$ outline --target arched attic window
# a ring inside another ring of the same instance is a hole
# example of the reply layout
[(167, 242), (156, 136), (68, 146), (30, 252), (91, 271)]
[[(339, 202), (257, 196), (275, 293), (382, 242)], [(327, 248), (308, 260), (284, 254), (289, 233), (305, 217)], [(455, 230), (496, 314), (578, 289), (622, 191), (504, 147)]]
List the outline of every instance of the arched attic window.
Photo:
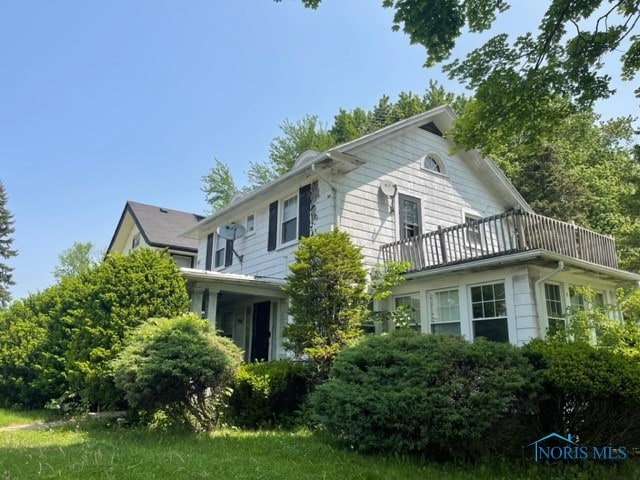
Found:
[(445, 165), (442, 159), (436, 154), (431, 152), (426, 154), (420, 158), (420, 168), (424, 170), (443, 175), (446, 175)]

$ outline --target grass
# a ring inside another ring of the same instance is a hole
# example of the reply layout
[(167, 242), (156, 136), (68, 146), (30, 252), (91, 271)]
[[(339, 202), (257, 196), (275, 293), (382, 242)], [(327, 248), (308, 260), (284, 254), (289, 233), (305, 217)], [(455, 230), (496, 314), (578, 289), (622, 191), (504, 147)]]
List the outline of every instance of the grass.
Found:
[(321, 479), (396, 480), (419, 479), (455, 480), (478, 479), (575, 479), (640, 478), (640, 469), (630, 461), (615, 468), (604, 468), (596, 464), (578, 466), (543, 466), (531, 464), (516, 467), (509, 465), (438, 465), (418, 459), (365, 456), (341, 448), (318, 435), (305, 432), (223, 430), (210, 434), (164, 433), (140, 429), (109, 428), (81, 423), (40, 430), (26, 430), (0, 433), (0, 478), (4, 480), (27, 479), (165, 479), (169, 478), (192, 479), (249, 479), (290, 480)]
[(25, 411), (15, 411), (3, 409), (0, 409), (0, 428), (6, 426), (23, 424), (47, 421), (53, 419), (53, 412), (45, 410)]

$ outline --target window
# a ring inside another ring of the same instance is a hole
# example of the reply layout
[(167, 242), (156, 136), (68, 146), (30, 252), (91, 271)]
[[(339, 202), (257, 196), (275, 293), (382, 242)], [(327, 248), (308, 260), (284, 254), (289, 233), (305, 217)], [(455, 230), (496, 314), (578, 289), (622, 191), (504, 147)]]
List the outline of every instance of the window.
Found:
[(399, 194), (399, 213), (400, 239), (405, 239), (420, 235), (422, 229), (421, 220), (421, 211), (420, 200), (417, 198)]
[(444, 174), (445, 173), (442, 160), (436, 155), (432, 153), (428, 153), (420, 159), (421, 163), (421, 168), (424, 170), (436, 173)]
[(473, 324), (473, 332), (474, 338), (484, 337), (491, 341), (504, 342), (509, 342), (508, 330), (506, 300), (504, 283), (497, 283), (471, 287), (471, 301)]
[(247, 235), (251, 234), (255, 232), (255, 216), (252, 214), (247, 216), (246, 221), (246, 227), (245, 225), (246, 235)]
[(283, 205), (281, 237), (281, 243), (287, 243), (297, 239), (297, 227), (298, 205), (298, 199), (297, 195), (283, 201)]
[(137, 248), (140, 244), (140, 239), (141, 237), (140, 233), (138, 233), (134, 235), (132, 241), (132, 247), (130, 248), (134, 249)]
[(565, 324), (564, 311), (562, 301), (561, 290), (559, 285), (545, 283), (545, 293), (546, 309), (549, 326), (549, 330), (552, 332), (556, 331), (560, 328), (564, 328)]
[(420, 302), (418, 294), (413, 295), (399, 296), (394, 298), (396, 314), (394, 318), (396, 325), (401, 324), (419, 332), (421, 323), (420, 314)]
[(192, 266), (192, 257), (184, 255), (173, 254), (172, 257), (179, 268), (182, 267), (191, 268)]
[(430, 310), (430, 315), (431, 333), (443, 333), (457, 335), (461, 335), (461, 326), (459, 297), (459, 293), (457, 289), (450, 289), (441, 291), (431, 292), (428, 294)]
[(481, 246), (482, 242), (482, 237), (481, 228), (479, 222), (480, 218), (469, 214), (465, 214), (464, 220), (467, 225), (466, 232), (467, 237), (467, 241), (470, 246)]
[(225, 266), (226, 251), (226, 247), (227, 241), (218, 234), (216, 238), (215, 257), (215, 267)]

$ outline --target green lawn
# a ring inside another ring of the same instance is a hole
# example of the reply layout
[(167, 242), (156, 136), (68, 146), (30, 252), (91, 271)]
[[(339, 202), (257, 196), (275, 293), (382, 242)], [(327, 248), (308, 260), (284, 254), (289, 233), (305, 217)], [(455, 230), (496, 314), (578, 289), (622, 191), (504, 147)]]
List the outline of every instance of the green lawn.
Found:
[(430, 479), (445, 480), (474, 479), (573, 479), (640, 478), (638, 466), (628, 461), (617, 469), (600, 467), (592, 464), (580, 468), (559, 466), (543, 467), (532, 464), (518, 467), (508, 466), (443, 466), (414, 459), (365, 456), (345, 450), (309, 432), (255, 432), (224, 430), (211, 434), (184, 434), (153, 432), (143, 429), (89, 427), (85, 424), (69, 424), (63, 427), (40, 430), (25, 430), (0, 433), (0, 477), (4, 480), (40, 478), (75, 479), (252, 479), (286, 480), (321, 479), (376, 479), (383, 480)]
[(0, 428), (5, 426), (38, 422), (43, 422), (51, 419), (53, 415), (51, 411), (42, 410), (34, 411), (15, 411), (3, 409), (0, 409)]

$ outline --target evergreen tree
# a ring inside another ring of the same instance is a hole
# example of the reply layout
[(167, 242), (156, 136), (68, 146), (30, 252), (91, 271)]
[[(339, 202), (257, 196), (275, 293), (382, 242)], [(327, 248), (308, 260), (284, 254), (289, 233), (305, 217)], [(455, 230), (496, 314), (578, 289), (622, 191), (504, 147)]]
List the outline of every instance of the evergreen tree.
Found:
[[(17, 251), (11, 248), (13, 240), (12, 235), (15, 230), (13, 226), (13, 216), (6, 206), (8, 199), (2, 182), (0, 180), (0, 260), (6, 260), (17, 255)], [(11, 296), (8, 288), (15, 283), (12, 280), (12, 274), (13, 268), (2, 261), (0, 261), (0, 307), (6, 307), (11, 299)]]

